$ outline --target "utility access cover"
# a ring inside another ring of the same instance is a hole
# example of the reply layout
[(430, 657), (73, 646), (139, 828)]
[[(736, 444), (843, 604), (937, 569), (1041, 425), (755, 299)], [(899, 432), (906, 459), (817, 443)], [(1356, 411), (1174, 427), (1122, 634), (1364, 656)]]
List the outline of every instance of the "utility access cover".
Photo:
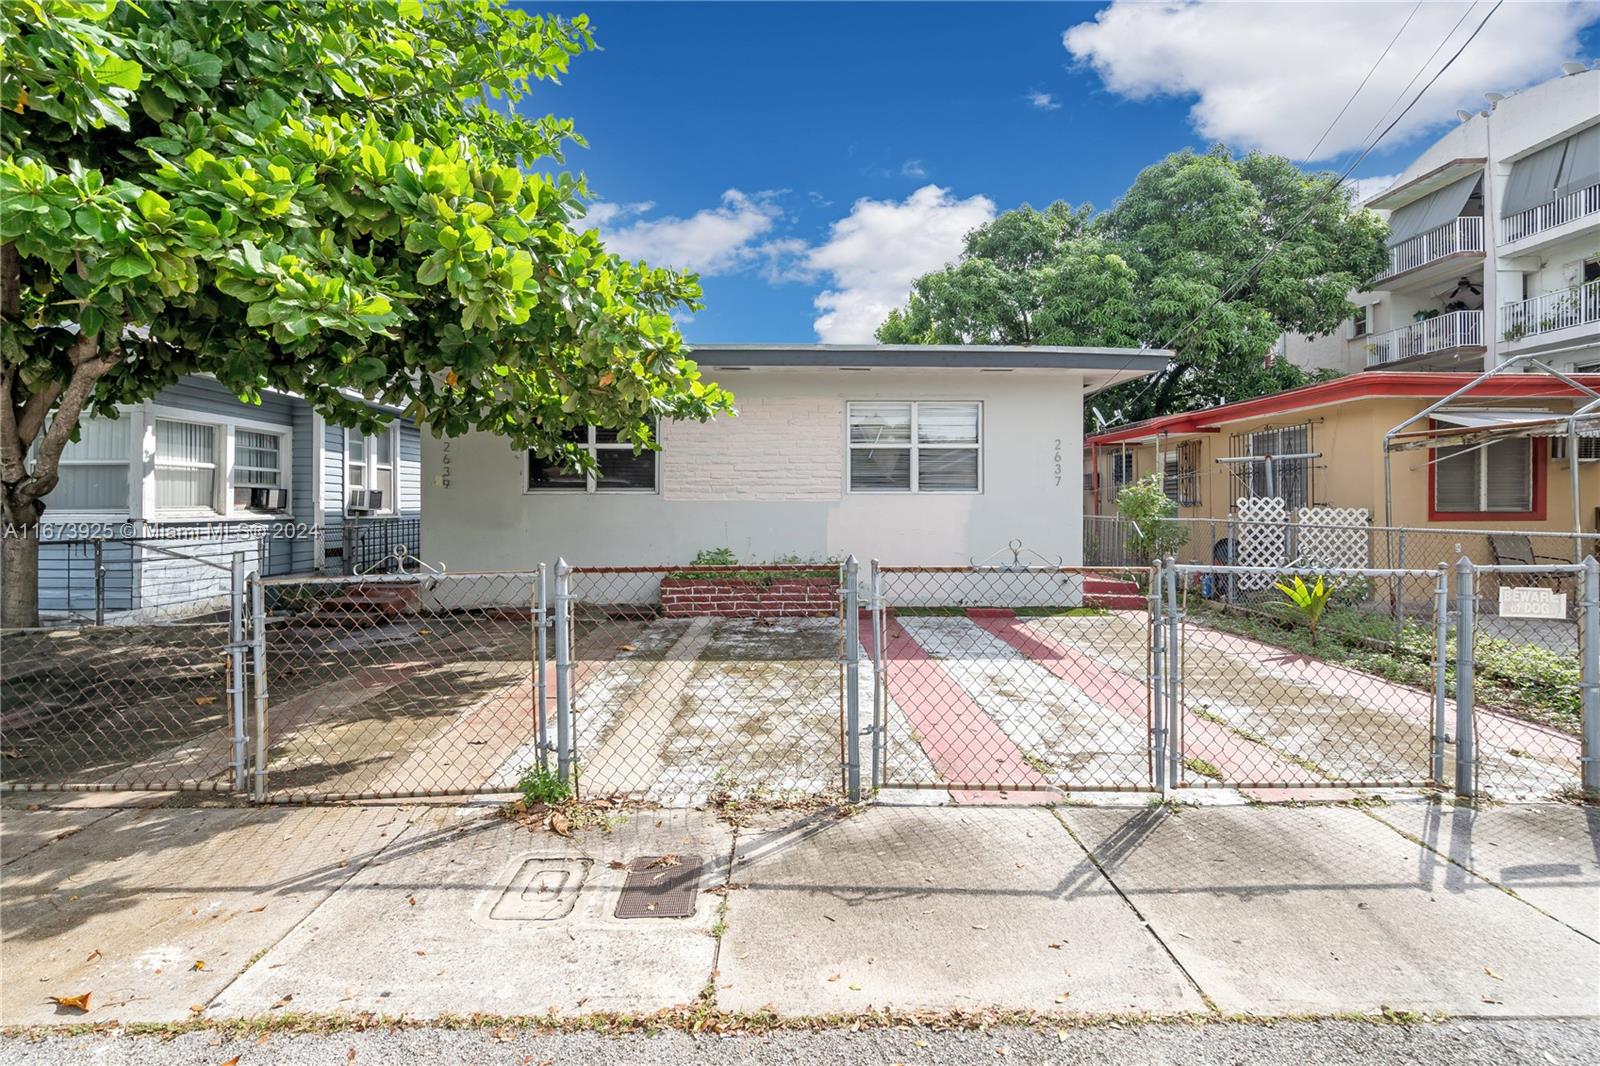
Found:
[(703, 862), (699, 855), (640, 856), (627, 864), (628, 871), (615, 913), (618, 919), (641, 918), (685, 918), (694, 915)]
[(537, 857), (524, 860), (491, 908), (488, 918), (498, 921), (548, 921), (566, 917), (574, 908), (579, 894), (593, 861), (586, 858), (543, 858)]

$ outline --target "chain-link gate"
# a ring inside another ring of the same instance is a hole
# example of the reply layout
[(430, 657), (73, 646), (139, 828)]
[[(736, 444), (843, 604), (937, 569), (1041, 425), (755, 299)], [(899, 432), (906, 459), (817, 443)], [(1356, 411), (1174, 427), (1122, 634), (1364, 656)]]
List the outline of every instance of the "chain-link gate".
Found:
[(147, 611), (107, 625), (8, 630), (0, 638), (0, 791), (234, 791), (244, 787), (247, 755), (246, 648), (243, 642), (245, 555), (211, 558), (167, 552), (183, 569), (182, 579), (207, 594), (184, 604), (184, 611)]
[(543, 567), (526, 572), (265, 578), (252, 587), (252, 636), (254, 645), (255, 799), (272, 802), (512, 792), (527, 769), (548, 759), (543, 678)]
[(1443, 780), (1449, 737), (1444, 683), (1450, 660), (1447, 570), (1272, 568), (1172, 565), (1165, 567), (1164, 628), (1168, 651), (1161, 705), (1175, 710), (1164, 778), (1174, 788), (1312, 789), (1334, 787), (1420, 787)]
[(571, 715), (558, 716), (558, 729), (570, 724), (573, 778), (580, 795), (632, 797), (670, 804), (699, 803), (722, 795), (780, 797), (838, 793), (845, 785), (845, 566), (836, 563), (739, 566), (566, 567), (557, 563), (555, 582), (557, 688)]
[(870, 571), (870, 623), (861, 638), (869, 653), (872, 700), (871, 781), (884, 789), (939, 789), (955, 793), (1149, 790), (1155, 786), (1151, 761), (1151, 569), (1033, 565), (914, 567), (875, 563)]

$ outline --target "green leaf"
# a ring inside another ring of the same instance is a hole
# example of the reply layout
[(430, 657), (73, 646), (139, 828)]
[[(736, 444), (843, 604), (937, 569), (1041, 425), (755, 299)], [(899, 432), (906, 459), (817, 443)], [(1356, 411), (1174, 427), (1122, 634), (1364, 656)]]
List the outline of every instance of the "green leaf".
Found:
[(102, 84), (129, 90), (138, 90), (143, 78), (143, 67), (133, 60), (114, 56), (110, 56), (103, 59), (95, 69), (95, 77)]

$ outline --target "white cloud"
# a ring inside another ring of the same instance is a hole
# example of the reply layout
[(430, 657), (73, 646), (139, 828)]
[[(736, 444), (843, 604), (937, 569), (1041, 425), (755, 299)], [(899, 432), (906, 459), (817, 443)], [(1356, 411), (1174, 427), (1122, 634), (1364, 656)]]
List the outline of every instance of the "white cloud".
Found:
[(928, 174), (921, 159), (912, 159), (904, 162), (901, 168), (901, 176), (917, 179), (925, 178)]
[(948, 190), (931, 184), (918, 189), (902, 201), (861, 199), (855, 202), (848, 215), (832, 224), (826, 241), (807, 250), (789, 275), (827, 276), (829, 286), (814, 299), (819, 314), (813, 323), (819, 340), (825, 343), (870, 342), (875, 330), (891, 310), (902, 305), (914, 278), (941, 267), (959, 257), (967, 232), (994, 219), (995, 203), (981, 194), (959, 200)]
[(1060, 109), (1062, 105), (1057, 101), (1052, 93), (1035, 90), (1029, 92), (1026, 97), (1033, 107), (1040, 110), (1055, 110)]
[(782, 214), (771, 191), (748, 194), (734, 188), (723, 193), (719, 207), (703, 209), (686, 218), (673, 216), (642, 218), (654, 206), (649, 202), (623, 205), (601, 202), (591, 205), (587, 221), (600, 229), (608, 250), (627, 259), (643, 259), (656, 266), (669, 266), (708, 275), (732, 272), (765, 257), (758, 239), (769, 232)]
[[(1137, 100), (1168, 96), (1195, 96), (1190, 121), (1205, 138), (1305, 159), (1327, 159), (1363, 144), (1419, 68), (1425, 69), (1396, 112), (1457, 49), (1490, 9), (1480, 4), (1450, 33), (1469, 5), (1460, 2), (1423, 4), (1354, 102), (1313, 155), (1308, 154), (1412, 10), (1412, 4), (1298, 2), (1266, 4), (1205, 3), (1183, 0), (1147, 3), (1116, 0), (1091, 21), (1072, 27), (1062, 36), (1067, 52), (1096, 71), (1112, 92)], [(1507, 2), (1384, 143), (1396, 144), (1450, 118), (1457, 107), (1480, 108), (1484, 91), (1517, 88), (1556, 76), (1560, 63), (1578, 52), (1577, 31), (1600, 18), (1600, 3), (1579, 3)], [(1449, 33), (1449, 40), (1429, 62), (1429, 55)]]

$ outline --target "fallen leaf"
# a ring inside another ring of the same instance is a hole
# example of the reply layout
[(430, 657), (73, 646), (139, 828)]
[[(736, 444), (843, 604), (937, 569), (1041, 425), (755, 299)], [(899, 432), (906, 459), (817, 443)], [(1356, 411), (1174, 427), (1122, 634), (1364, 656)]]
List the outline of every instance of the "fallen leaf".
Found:
[(648, 868), (667, 867), (673, 867), (679, 865), (680, 861), (677, 855), (673, 854), (667, 854), (659, 857), (649, 864)]
[(102, 957), (102, 952), (98, 949), (94, 949), (87, 957), (85, 961), (88, 962), (92, 962)]
[(86, 1012), (90, 1011), (90, 1004), (92, 993), (87, 992), (78, 995), (62, 997), (53, 996), (49, 997), (60, 1007)]
[(266, 909), (266, 905), (255, 907), (249, 909), (249, 913), (260, 913)]
[(972, 927), (975, 930), (986, 930), (990, 927), (986, 924), (973, 924)]
[(268, 1009), (275, 1009), (283, 1007), (290, 1003), (293, 998), (293, 993), (286, 993)]
[(836, 982), (841, 979), (841, 975), (836, 973), (831, 975), (827, 978), (827, 982)]
[(417, 898), (413, 896), (408, 898), (408, 904), (411, 906), (417, 906)]
[(1064, 1029), (1058, 1029), (1057, 1032), (1058, 1042), (1063, 1043), (1067, 1042), (1067, 1031)]
[(620, 645), (619, 650), (630, 652), (636, 650), (636, 645), (630, 643)]
[(1487, 966), (1482, 967), (1486, 975), (1496, 980), (1503, 981), (1503, 977), (1495, 972)]
[(418, 957), (426, 956), (427, 952), (419, 949), (414, 952)]
[(241, 1056), (236, 1054), (235, 1056), (219, 1064), (219, 1066), (238, 1066)]
[(348, 1062), (354, 1062), (356, 1057), (356, 1052), (354, 1047), (350, 1047), (347, 1051), (346, 1060)]
[(861, 991), (861, 985), (853, 983), (848, 986), (850, 990), (857, 991)]
[(198, 706), (205, 706), (215, 703), (216, 697), (212, 695), (198, 696), (194, 700), (194, 704)]
[(422, 636), (432, 635), (432, 630), (426, 627), (422, 627), (417, 630), (418, 635), (424, 635)]
[(265, 1046), (269, 1041), (271, 1036), (270, 1032), (263, 1032), (257, 1040), (256, 1042), (256, 1046)]
[(557, 811), (550, 816), (548, 824), (549, 830), (560, 836), (570, 837), (570, 821), (564, 813)]
[(625, 870), (628, 868), (626, 863), (619, 860), (612, 860), (609, 864), (610, 868), (614, 870)]
[(193, 1016), (197, 1017), (204, 1013), (206, 1008), (204, 1004), (193, 1004), (188, 1008)]
[(1051, 943), (1046, 946), (1052, 949), (1060, 950), (1063, 946), (1059, 943)]
[(197, 959), (192, 965), (191, 969), (194, 971), (204, 971), (206, 968), (206, 962), (202, 959)]

